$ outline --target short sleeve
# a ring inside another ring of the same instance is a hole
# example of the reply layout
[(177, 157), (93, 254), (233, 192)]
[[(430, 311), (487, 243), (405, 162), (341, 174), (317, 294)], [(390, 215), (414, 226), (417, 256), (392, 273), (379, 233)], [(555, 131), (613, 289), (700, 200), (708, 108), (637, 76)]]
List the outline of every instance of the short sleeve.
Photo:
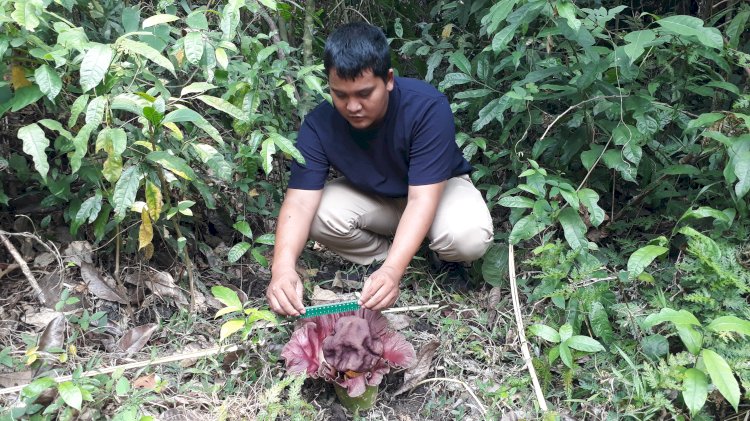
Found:
[(288, 186), (289, 188), (306, 190), (319, 190), (323, 188), (329, 169), (329, 162), (324, 151), (320, 138), (310, 122), (311, 115), (308, 115), (299, 130), (296, 147), (304, 158), (305, 163), (301, 164), (294, 160), (291, 167), (291, 174)]
[(429, 103), (424, 112), (413, 127), (412, 138), (409, 156), (408, 185), (422, 185), (438, 183), (450, 178), (452, 174), (456, 152), (458, 148), (455, 141), (455, 128), (453, 115), (446, 97), (440, 96)]

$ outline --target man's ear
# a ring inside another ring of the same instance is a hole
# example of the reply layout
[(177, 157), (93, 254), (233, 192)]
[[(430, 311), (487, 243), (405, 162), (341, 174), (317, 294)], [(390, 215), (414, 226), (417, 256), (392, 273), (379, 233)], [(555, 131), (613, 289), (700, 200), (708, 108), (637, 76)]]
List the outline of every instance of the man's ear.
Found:
[(394, 72), (392, 68), (390, 68), (387, 75), (386, 80), (386, 87), (387, 91), (391, 92), (394, 86)]

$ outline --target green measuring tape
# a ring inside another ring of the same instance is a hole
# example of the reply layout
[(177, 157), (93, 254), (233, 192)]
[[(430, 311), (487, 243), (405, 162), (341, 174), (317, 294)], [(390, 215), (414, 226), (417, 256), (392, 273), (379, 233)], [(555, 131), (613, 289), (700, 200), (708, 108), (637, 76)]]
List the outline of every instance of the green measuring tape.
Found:
[(310, 318), (319, 316), (359, 310), (360, 307), (356, 300), (349, 301), (327, 304), (305, 307), (305, 314), (298, 317), (302, 318)]

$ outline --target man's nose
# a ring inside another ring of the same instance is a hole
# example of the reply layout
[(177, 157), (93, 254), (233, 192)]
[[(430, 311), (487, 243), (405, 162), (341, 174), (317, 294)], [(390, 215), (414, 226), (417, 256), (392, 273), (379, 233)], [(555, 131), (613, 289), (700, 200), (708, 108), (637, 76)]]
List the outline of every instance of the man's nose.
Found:
[(362, 107), (360, 102), (356, 100), (349, 100), (347, 103), (347, 111), (354, 113), (360, 111)]

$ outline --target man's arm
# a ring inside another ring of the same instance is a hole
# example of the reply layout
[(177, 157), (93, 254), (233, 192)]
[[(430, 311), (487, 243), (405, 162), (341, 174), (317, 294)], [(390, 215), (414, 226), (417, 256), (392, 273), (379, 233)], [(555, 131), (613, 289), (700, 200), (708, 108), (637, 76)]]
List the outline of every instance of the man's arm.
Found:
[(414, 256), (426, 235), (434, 219), (436, 211), (446, 183), (446, 181), (434, 184), (417, 186), (409, 186), (407, 204), (403, 214), (399, 222), (392, 246), (383, 265), (366, 280), (359, 303), (364, 307), (374, 310), (380, 310), (391, 306), (398, 299), (400, 281), (408, 265)]
[(266, 296), (271, 309), (280, 315), (298, 316), (305, 310), (302, 302), (303, 288), (300, 278), (296, 271), (296, 263), (308, 238), (312, 221), (319, 205), (322, 195), (322, 190), (310, 190), (288, 189), (280, 211), (277, 223), (272, 272), (272, 277), (267, 289)]

